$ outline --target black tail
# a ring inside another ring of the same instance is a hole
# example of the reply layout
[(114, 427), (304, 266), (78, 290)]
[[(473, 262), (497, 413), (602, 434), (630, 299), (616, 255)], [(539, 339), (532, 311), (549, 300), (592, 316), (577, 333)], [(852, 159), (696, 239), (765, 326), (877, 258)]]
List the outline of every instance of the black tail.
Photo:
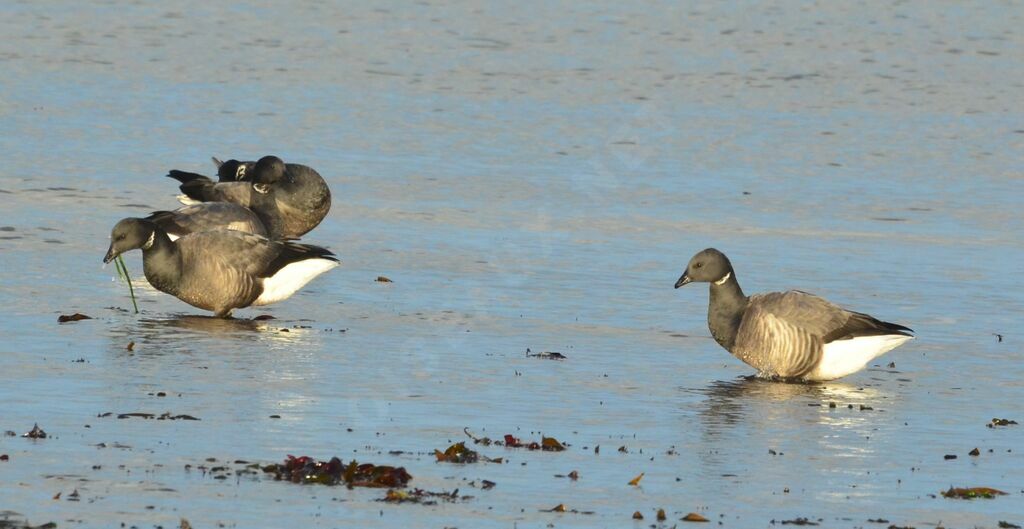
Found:
[(283, 247), (282, 252), (274, 259), (263, 273), (267, 277), (272, 276), (280, 270), (289, 264), (309, 259), (320, 258), (336, 262), (340, 262), (333, 252), (323, 247), (314, 245), (284, 241), (278, 241)]
[(182, 183), (179, 188), (185, 195), (194, 200), (201, 201), (210, 201), (215, 199), (212, 195), (214, 183), (210, 178), (199, 174), (176, 170), (170, 170), (167, 176), (175, 179)]

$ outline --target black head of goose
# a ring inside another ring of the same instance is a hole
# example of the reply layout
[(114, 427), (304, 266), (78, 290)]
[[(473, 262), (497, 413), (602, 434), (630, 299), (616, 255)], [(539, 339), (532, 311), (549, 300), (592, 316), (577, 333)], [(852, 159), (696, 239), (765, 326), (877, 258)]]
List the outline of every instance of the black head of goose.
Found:
[(150, 220), (126, 217), (112, 228), (110, 246), (104, 258), (105, 264), (124, 252), (136, 249), (142, 249), (144, 274), (153, 287), (198, 308), (212, 311), (219, 317), (228, 317), (233, 309), (273, 303), (287, 298), (314, 278), (340, 264), (332, 252), (322, 247), (283, 241), (274, 241), (258, 235), (232, 230), (216, 230), (191, 233), (172, 242), (164, 230)]
[(222, 161), (214, 157), (212, 159), (217, 169), (218, 177), (219, 182), (223, 182), (246, 181), (251, 180), (251, 176), (248, 171), (251, 169), (251, 165), (234, 159), (230, 159), (226, 161)]
[(221, 182), (215, 182), (202, 175), (171, 169), (168, 176), (181, 182), (180, 190), (185, 194), (184, 202), (226, 201), (238, 203), (254, 209), (267, 206), (250, 206), (245, 204), (252, 193), (252, 186), (244, 186), (243, 182), (268, 184), (273, 181), (273, 205), (281, 220), (282, 236), (292, 238), (299, 237), (315, 228), (329, 212), (331, 203), (330, 189), (319, 173), (310, 167), (299, 164), (287, 164), (275, 156), (266, 156), (255, 162), (231, 160), (222, 163), (214, 157), (214, 163), (218, 165), (218, 177)]
[(693, 282), (710, 282), (708, 323), (713, 339), (738, 358), (758, 370), (759, 376), (810, 381), (833, 380), (859, 371), (873, 359), (913, 338), (912, 330), (902, 325), (882, 321), (866, 314), (846, 310), (818, 296), (795, 290), (744, 296), (733, 267), (724, 253), (709, 247), (693, 256), (674, 288)]

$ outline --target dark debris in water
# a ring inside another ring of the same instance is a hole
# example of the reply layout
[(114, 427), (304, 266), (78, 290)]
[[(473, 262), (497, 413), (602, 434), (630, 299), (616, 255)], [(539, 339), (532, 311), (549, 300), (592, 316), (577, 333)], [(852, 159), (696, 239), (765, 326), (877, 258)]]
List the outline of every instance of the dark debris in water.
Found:
[[(504, 446), (514, 448), (526, 448), (530, 450), (557, 451), (564, 451), (567, 447), (553, 437), (542, 437), (539, 443), (537, 441), (525, 442), (509, 434), (505, 434), (504, 439)], [(500, 442), (495, 443), (500, 445)]]
[(336, 456), (327, 461), (319, 461), (307, 456), (296, 457), (289, 454), (283, 464), (272, 464), (261, 468), (264, 472), (273, 475), (275, 479), (304, 484), (313, 483), (328, 485), (337, 485), (342, 484), (351, 487), (397, 488), (406, 486), (413, 477), (402, 467), (396, 467), (366, 463), (360, 464), (353, 459), (347, 466)]
[(681, 518), (682, 521), (691, 522), (699, 522), (701, 523), (710, 521), (707, 518), (695, 512), (691, 512)]
[(942, 492), (942, 496), (947, 498), (962, 499), (975, 499), (979, 498), (992, 499), (999, 496), (1008, 494), (997, 489), (986, 487), (981, 487), (961, 488), (951, 487), (946, 491)]
[(391, 503), (412, 503), (424, 505), (435, 505), (439, 502), (453, 503), (459, 501), (467, 501), (474, 497), (468, 495), (458, 496), (459, 488), (449, 492), (444, 491), (438, 492), (428, 491), (416, 488), (411, 490), (389, 489), (384, 497), (376, 501)]
[(464, 441), (450, 445), (444, 452), (435, 449), (434, 454), (438, 462), (445, 462), (461, 464), (476, 463), (480, 461), (498, 463), (503, 463), (503, 458), (492, 459), (478, 454), (480, 453), (466, 447)]
[(564, 503), (561, 503), (549, 509), (541, 509), (540, 512), (568, 513), (588, 515), (593, 515), (595, 511), (582, 511), (575, 509), (571, 509), (567, 507)]
[(463, 432), (476, 444), (503, 446), (511, 448), (526, 448), (530, 450), (557, 451), (563, 451), (570, 445), (566, 443), (562, 443), (552, 437), (542, 437), (540, 442), (535, 441), (525, 442), (517, 438), (510, 434), (505, 434), (502, 440), (493, 440), (488, 437), (475, 437), (466, 427)]
[(74, 322), (82, 320), (93, 319), (89, 316), (81, 313), (76, 312), (76, 313), (69, 315), (60, 315), (58, 318), (58, 323)]
[(1001, 426), (1018, 425), (1017, 421), (1009, 419), (1001, 418), (993, 418), (986, 427), (993, 428), (997, 426)]
[(43, 429), (38, 426), (38, 424), (34, 424), (34, 427), (28, 432), (22, 435), (22, 437), (30, 438), (35, 439), (44, 439), (48, 437), (47, 433)]
[(536, 353), (532, 353), (530, 348), (527, 348), (526, 352), (526, 356), (532, 358), (537, 358), (553, 360), (563, 360), (567, 359), (567, 356), (559, 352), (550, 352), (548, 351)]
[(375, 281), (381, 283), (391, 283), (393, 282), (390, 278), (383, 276), (378, 276)]
[[(173, 414), (169, 412), (165, 412), (159, 415), (143, 412), (130, 412), (128, 413), (120, 413), (116, 414), (116, 418), (121, 419), (140, 418), (144, 419), (167, 420), (177, 420), (200, 421), (200, 418), (186, 414)], [(114, 412), (104, 412), (96, 416), (102, 418), (113, 416)]]
[[(817, 521), (813, 521), (808, 518), (804, 517), (798, 517), (791, 520), (782, 520), (780, 523), (783, 525), (810, 526), (815, 526), (819, 525), (822, 519), (818, 519)], [(776, 524), (775, 520), (771, 520), (771, 524)]]
[(1002, 529), (1021, 529), (1021, 526), (1010, 522), (1004, 521), (1002, 521), (1002, 520), (998, 522), (998, 527)]

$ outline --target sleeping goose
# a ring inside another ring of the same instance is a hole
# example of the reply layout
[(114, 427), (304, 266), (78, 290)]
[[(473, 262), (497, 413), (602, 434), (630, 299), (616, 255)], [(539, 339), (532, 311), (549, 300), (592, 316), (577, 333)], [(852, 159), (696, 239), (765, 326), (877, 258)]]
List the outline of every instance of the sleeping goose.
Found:
[(125, 218), (112, 228), (110, 246), (103, 262), (109, 262), (125, 251), (142, 249), (144, 274), (152, 286), (198, 308), (213, 311), (217, 317), (228, 317), (233, 309), (270, 304), (287, 298), (314, 278), (340, 264), (333, 253), (322, 247), (283, 241), (274, 241), (258, 235), (225, 229), (191, 233), (172, 242), (167, 233), (154, 222), (137, 218)]
[(736, 357), (755, 368), (761, 377), (821, 381), (837, 379), (861, 370), (868, 362), (913, 338), (912, 330), (904, 326), (879, 320), (866, 314), (846, 310), (820, 297), (797, 290), (759, 294), (748, 297), (743, 294), (730, 261), (721, 251), (710, 248), (697, 253), (689, 262), (683, 274), (675, 284), (675, 289), (692, 282), (710, 282), (708, 325), (714, 340)]
[[(297, 164), (286, 164), (277, 156), (266, 156), (255, 162), (240, 162), (233, 159), (218, 165), (218, 183), (205, 176), (171, 169), (168, 176), (181, 182), (180, 190), (188, 197), (188, 201), (208, 202), (215, 201), (232, 202), (249, 208), (262, 217), (269, 217), (272, 222), (279, 225), (281, 236), (289, 238), (299, 237), (316, 227), (328, 213), (331, 205), (331, 193), (326, 183), (318, 173), (308, 166)], [(267, 225), (271, 232), (276, 230)]]

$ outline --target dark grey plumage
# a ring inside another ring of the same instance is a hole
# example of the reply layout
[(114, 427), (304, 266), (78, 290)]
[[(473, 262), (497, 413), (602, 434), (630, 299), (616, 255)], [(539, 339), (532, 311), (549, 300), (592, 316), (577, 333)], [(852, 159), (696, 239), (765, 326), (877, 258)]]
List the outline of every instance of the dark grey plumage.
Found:
[(204, 202), (179, 208), (172, 211), (158, 211), (145, 218), (164, 230), (173, 239), (196, 232), (220, 229), (228, 229), (246, 232), (268, 237), (267, 230), (260, 219), (252, 210), (231, 202)]
[(218, 165), (218, 183), (203, 175), (175, 170), (170, 171), (168, 175), (182, 183), (180, 189), (190, 199), (201, 202), (222, 201), (235, 203), (251, 209), (259, 215), (273, 237), (297, 238), (315, 228), (329, 212), (331, 203), (331, 193), (324, 179), (312, 168), (299, 164), (285, 164), (281, 159), (274, 156), (266, 156), (255, 162), (240, 162), (232, 159)]
[(270, 240), (259, 235), (224, 229), (191, 233), (173, 242), (162, 228), (147, 219), (127, 218), (117, 223), (111, 233), (111, 243), (103, 262), (108, 262), (124, 252), (137, 248), (143, 250), (143, 267), (146, 278), (156, 289), (175, 296), (196, 307), (212, 311), (218, 316), (228, 316), (233, 309), (266, 304), (285, 299), (316, 276), (338, 265), (338, 261), (328, 249), (312, 245)]
[(797, 290), (748, 296), (743, 295), (730, 260), (718, 250), (710, 248), (698, 253), (691, 259), (675, 286), (680, 287), (691, 282), (710, 282), (708, 323), (712, 336), (724, 348), (766, 376), (812, 380), (827, 380), (841, 377), (861, 369), (868, 361), (912, 338), (912, 330), (902, 325), (882, 321), (866, 314), (846, 310), (820, 297)]

